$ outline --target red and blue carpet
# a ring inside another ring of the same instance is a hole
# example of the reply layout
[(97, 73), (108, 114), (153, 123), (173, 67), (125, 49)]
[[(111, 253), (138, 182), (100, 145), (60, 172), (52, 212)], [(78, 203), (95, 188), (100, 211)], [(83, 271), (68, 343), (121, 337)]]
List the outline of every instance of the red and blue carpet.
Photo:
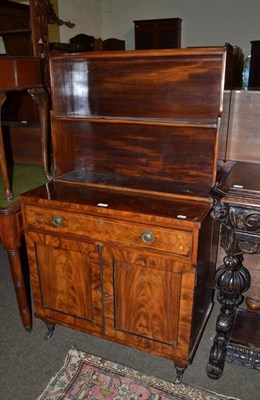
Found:
[(169, 400), (226, 400), (231, 398), (227, 397), (193, 386), (185, 384), (174, 384), (155, 377), (151, 377), (124, 365), (115, 363), (105, 359), (72, 348), (68, 353), (65, 360), (64, 365), (57, 374), (50, 382), (45, 390), (37, 400), (80, 400), (84, 399), (93, 400)]

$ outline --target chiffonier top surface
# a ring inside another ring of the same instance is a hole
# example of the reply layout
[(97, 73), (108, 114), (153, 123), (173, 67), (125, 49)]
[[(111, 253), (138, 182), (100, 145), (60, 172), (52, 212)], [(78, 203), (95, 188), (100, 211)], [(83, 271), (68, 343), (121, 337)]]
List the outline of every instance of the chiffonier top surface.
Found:
[(172, 225), (181, 227), (186, 226), (187, 229), (192, 229), (197, 225), (198, 227), (207, 215), (211, 207), (210, 202), (189, 200), (189, 199), (147, 194), (137, 196), (135, 191), (129, 192), (117, 190), (104, 189), (103, 187), (94, 187), (57, 181), (49, 182), (26, 193), (19, 196), (23, 203), (37, 205), (41, 207), (50, 207), (56, 210), (64, 209), (75, 213), (75, 218), (77, 218), (77, 212), (81, 212), (106, 217), (125, 219), (140, 222), (140, 216), (143, 222), (148, 222), (155, 224), (170, 226)]
[(218, 198), (222, 199), (223, 202), (234, 203), (238, 205), (241, 204), (250, 206), (254, 206), (260, 208), (260, 164), (258, 164), (247, 162), (231, 162), (230, 168), (228, 169), (226, 174), (224, 174), (222, 179), (216, 186), (213, 191), (213, 195)]
[(163, 193), (188, 197), (198, 197), (210, 200), (209, 193), (215, 182), (218, 145), (218, 131), (222, 110), (226, 51), (224, 47), (165, 50), (106, 52), (67, 54), (53, 56), (50, 61), (52, 104), (51, 121), (55, 180), (92, 184), (101, 187), (116, 189), (136, 190), (136, 192)]

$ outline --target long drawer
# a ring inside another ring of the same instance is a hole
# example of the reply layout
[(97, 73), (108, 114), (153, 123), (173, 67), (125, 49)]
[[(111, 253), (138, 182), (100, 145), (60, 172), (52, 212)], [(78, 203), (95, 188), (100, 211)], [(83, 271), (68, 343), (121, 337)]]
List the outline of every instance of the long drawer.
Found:
[(68, 211), (49, 209), (33, 206), (25, 205), (24, 211), (25, 219), (25, 223), (28, 230), (41, 230), (54, 233), (70, 234), (88, 237), (89, 239), (100, 242), (111, 242), (131, 246), (139, 246), (155, 250), (168, 252), (187, 257), (191, 257), (192, 253), (193, 231), (183, 231), (179, 229), (171, 229), (142, 224), (131, 223), (123, 221), (80, 213), (73, 213)]

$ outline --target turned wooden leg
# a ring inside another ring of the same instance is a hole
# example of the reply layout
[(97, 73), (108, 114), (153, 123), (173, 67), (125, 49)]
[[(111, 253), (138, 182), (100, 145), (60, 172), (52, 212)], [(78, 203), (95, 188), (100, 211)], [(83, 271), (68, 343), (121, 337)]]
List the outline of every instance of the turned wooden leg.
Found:
[(28, 294), (25, 283), (22, 268), (20, 254), (20, 248), (16, 248), (7, 250), (12, 277), (17, 299), (20, 315), (24, 326), (26, 330), (30, 332), (32, 328), (32, 318), (30, 304), (28, 300)]
[(48, 180), (53, 179), (49, 171), (48, 152), (48, 109), (49, 111), (48, 95), (43, 87), (34, 88), (28, 89), (28, 92), (37, 105), (39, 110), (40, 118), (41, 139), (42, 145), (42, 156), (44, 172)]
[(243, 265), (243, 256), (241, 255), (228, 255), (224, 257), (224, 265), (218, 268), (216, 273), (215, 282), (216, 287), (219, 291), (217, 298), (221, 305), (221, 309), (216, 324), (216, 334), (213, 345), (210, 352), (209, 362), (207, 366), (207, 373), (210, 378), (217, 379), (221, 376), (224, 368), (225, 358), (227, 348), (227, 344), (230, 337), (236, 311), (238, 306), (242, 303), (243, 299), (242, 293), (249, 289), (250, 283), (250, 275), (248, 270)]
[(2, 91), (0, 91), (0, 166), (3, 180), (3, 184), (5, 189), (5, 199), (8, 200), (12, 199), (14, 196), (11, 189), (8, 172), (5, 151), (3, 136), (1, 120), (1, 112), (2, 106), (6, 99), (6, 93)]
[[(32, 322), (31, 303), (29, 287), (26, 284), (26, 279), (29, 273), (28, 268), (25, 244), (22, 238), (23, 233), (21, 215), (21, 211), (19, 203), (12, 204), (0, 212), (0, 236), (1, 242), (5, 250), (7, 251), (12, 278), (22, 322), (27, 331), (31, 331), (32, 327)], [(24, 250), (24, 258), (22, 256)]]

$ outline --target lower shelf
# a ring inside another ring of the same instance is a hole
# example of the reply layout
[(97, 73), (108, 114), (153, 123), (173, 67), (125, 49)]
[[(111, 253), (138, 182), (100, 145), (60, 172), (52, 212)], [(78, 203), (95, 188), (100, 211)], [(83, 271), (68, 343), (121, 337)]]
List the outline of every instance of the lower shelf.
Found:
[(255, 369), (260, 370), (260, 314), (255, 312), (250, 312), (245, 309), (238, 309), (235, 319), (231, 335), (227, 348), (226, 361), (230, 362), (234, 362), (240, 365)]

